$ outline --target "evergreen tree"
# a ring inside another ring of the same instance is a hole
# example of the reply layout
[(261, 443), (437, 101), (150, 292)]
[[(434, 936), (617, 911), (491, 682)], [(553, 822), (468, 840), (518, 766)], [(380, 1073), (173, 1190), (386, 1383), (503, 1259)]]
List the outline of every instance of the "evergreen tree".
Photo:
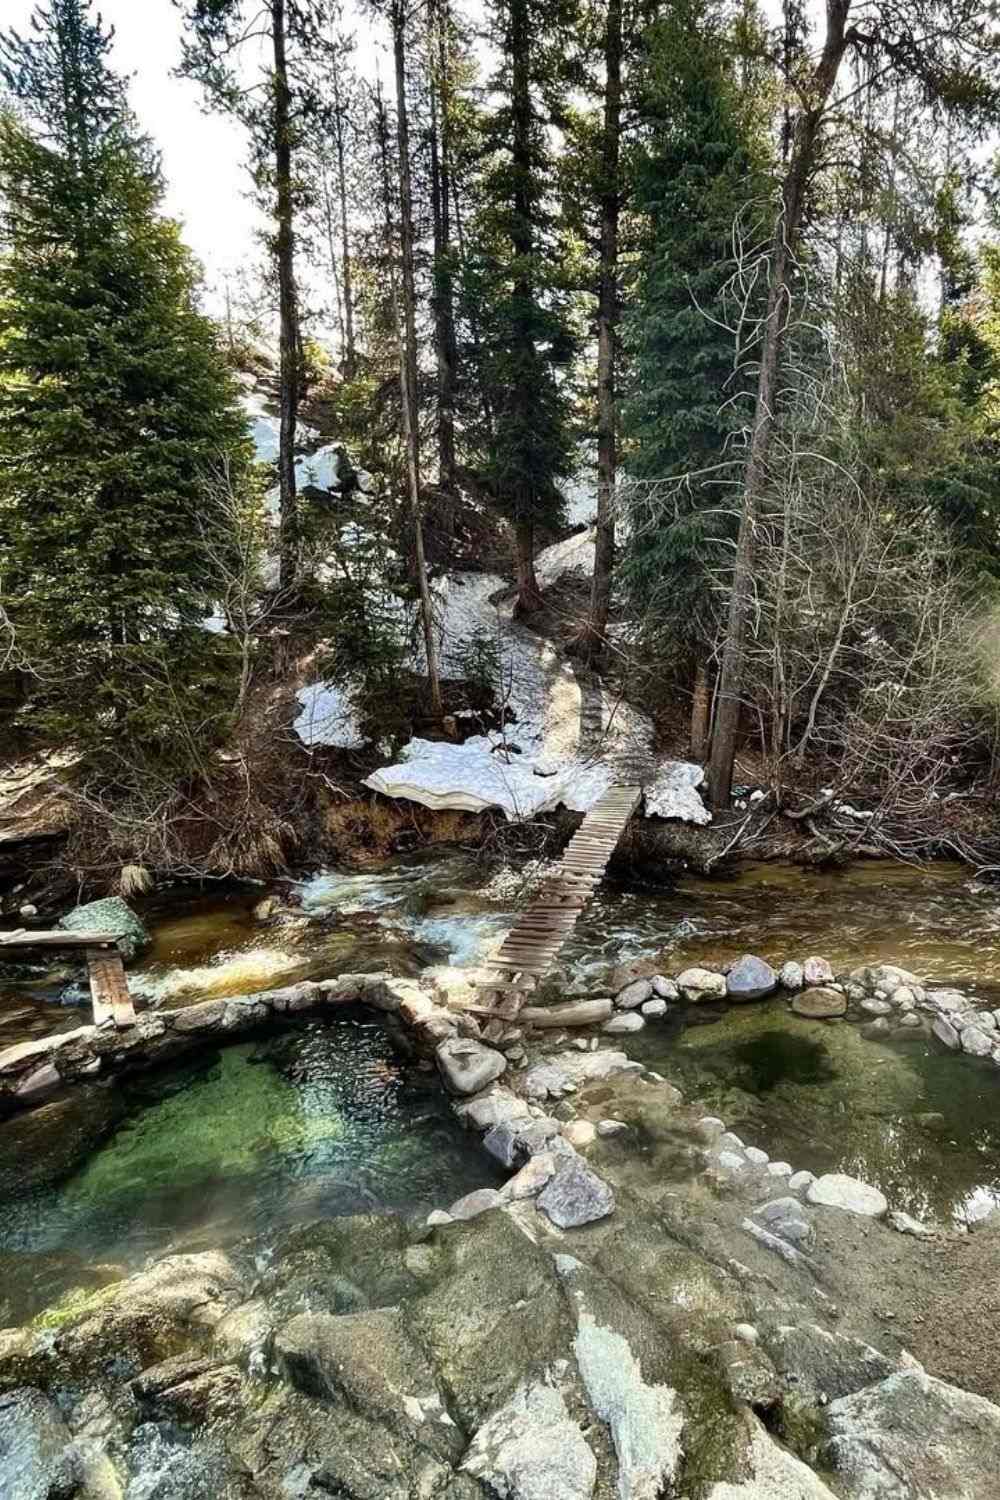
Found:
[(0, 268), (0, 563), (7, 608), (24, 654), (37, 672), (36, 724), (46, 711), (78, 743), (107, 741), (110, 730), (164, 752), (177, 746), (184, 703), (203, 720), (220, 699), (209, 678), (220, 646), (198, 623), (211, 608), (213, 584), (199, 539), (199, 501), (205, 469), (225, 456), (236, 471), (244, 454), (245, 424), (210, 322), (195, 308), (196, 271), (173, 223), (159, 216), (162, 185), (155, 154), (128, 111), (123, 83), (108, 66), (111, 35), (90, 18), (87, 0), (51, 0), (35, 12), (30, 35), (0, 34), (0, 67), (17, 112), (0, 119), (3, 257)]
[(542, 603), (533, 567), (535, 526), (559, 526), (563, 504), (558, 482), (571, 471), (569, 396), (562, 376), (575, 345), (566, 314), (558, 228), (551, 201), (555, 169), (548, 126), (558, 114), (564, 83), (559, 74), (568, 42), (568, 16), (560, 6), (542, 6), (538, 0), (496, 0), (492, 8), (493, 34), (502, 62), (492, 86), (500, 101), (484, 123), (483, 171), (477, 186), (478, 210), (465, 276), (465, 297), (477, 305), (481, 377), (488, 387), (492, 425), (486, 439), (483, 469), (486, 488), (497, 510), (512, 523), (515, 539), (519, 610), (529, 613)]
[(638, 226), (634, 276), (623, 328), (627, 373), (622, 425), (626, 469), (635, 487), (635, 519), (624, 549), (620, 573), (635, 617), (642, 621), (646, 648), (659, 659), (669, 656), (682, 680), (693, 686), (692, 750), (704, 754), (705, 665), (716, 630), (716, 595), (709, 576), (727, 556), (721, 543), (734, 533), (726, 502), (727, 442), (746, 415), (734, 370), (734, 339), (725, 325), (724, 289), (733, 272), (733, 229), (738, 220), (752, 228), (755, 199), (766, 192), (763, 146), (753, 140), (733, 68), (732, 42), (701, 0), (694, 0), (648, 28), (639, 96), (641, 136), (632, 156), (632, 205)]

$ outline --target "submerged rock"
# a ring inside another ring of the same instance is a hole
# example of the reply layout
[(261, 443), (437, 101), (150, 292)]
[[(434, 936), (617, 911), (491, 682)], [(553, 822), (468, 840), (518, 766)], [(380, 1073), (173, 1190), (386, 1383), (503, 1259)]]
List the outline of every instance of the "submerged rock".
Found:
[(772, 993), (778, 987), (778, 978), (771, 966), (763, 960), (753, 955), (745, 954), (731, 967), (726, 978), (726, 992), (729, 999), (739, 1002), (762, 998)]
[(112, 896), (76, 907), (59, 920), (59, 927), (66, 931), (82, 933), (108, 932), (115, 934), (124, 959), (129, 962), (151, 945), (152, 940), (143, 923), (122, 898)]
[(804, 990), (794, 996), (791, 1005), (793, 1012), (806, 1018), (815, 1019), (833, 1018), (843, 1016), (847, 1010), (847, 997), (838, 991), (823, 987), (818, 987)]

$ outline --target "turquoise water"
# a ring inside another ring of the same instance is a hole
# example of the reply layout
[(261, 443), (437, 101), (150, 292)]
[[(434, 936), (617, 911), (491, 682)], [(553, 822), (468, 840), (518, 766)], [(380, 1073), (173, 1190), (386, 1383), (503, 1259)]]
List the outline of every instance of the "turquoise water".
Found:
[[(4, 1267), (8, 1318), (26, 1315), (39, 1274), (52, 1276), (55, 1257), (66, 1254), (106, 1266), (130, 1269), (151, 1255), (228, 1244), (309, 1219), (385, 1209), (420, 1215), (473, 1189), (499, 1181), (472, 1135), (465, 1134), (452, 1114), (435, 1076), (418, 1073), (394, 1051), (383, 1026), (360, 1018), (309, 1022), (270, 1041), (236, 1045), (199, 1060), (197, 1065), (142, 1077), (120, 1096), (121, 1117), (103, 1143), (88, 1151), (64, 1181), (22, 1181), (0, 1201), (0, 1260)], [(17, 1152), (19, 1132), (32, 1132), (37, 1125), (28, 1115), (2, 1125), (5, 1146)], [(50, 1171), (57, 1176), (62, 1160), (54, 1149)], [(76, 1263), (70, 1264), (67, 1284), (75, 1285)], [(11, 1293), (20, 1273), (21, 1291)]]

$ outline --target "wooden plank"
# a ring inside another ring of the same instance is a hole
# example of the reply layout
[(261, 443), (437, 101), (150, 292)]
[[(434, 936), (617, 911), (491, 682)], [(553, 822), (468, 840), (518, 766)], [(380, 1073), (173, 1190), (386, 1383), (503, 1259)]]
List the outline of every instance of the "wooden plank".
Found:
[(136, 1017), (126, 978), (121, 955), (115, 947), (113, 950), (92, 950), (88, 955), (88, 969), (93, 1006), (95, 1024), (99, 1024), (112, 1017), (116, 1026), (120, 1028), (135, 1025)]
[(79, 933), (59, 931), (45, 931), (33, 932), (20, 929), (7, 933), (0, 933), (0, 947), (36, 947), (78, 949), (94, 948), (99, 949), (107, 948), (116, 944), (118, 935), (111, 933)]

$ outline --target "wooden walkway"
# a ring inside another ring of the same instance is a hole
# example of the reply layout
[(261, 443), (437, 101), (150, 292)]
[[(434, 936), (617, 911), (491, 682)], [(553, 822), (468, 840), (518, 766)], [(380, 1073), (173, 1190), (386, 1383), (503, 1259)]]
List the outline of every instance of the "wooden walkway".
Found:
[(79, 933), (61, 930), (33, 931), (27, 928), (8, 932), (0, 932), (0, 954), (6, 949), (18, 950), (33, 949), (85, 951), (92, 999), (94, 1025), (112, 1021), (118, 1029), (136, 1024), (136, 1015), (115, 933)]
[(513, 1021), (543, 979), (604, 875), (607, 865), (641, 799), (641, 787), (626, 785), (610, 787), (588, 812), (566, 848), (558, 869), (548, 876), (526, 912), (519, 917), (496, 955), (487, 961), (491, 976), (476, 983), (488, 1003), (474, 1012), (497, 1020)]

